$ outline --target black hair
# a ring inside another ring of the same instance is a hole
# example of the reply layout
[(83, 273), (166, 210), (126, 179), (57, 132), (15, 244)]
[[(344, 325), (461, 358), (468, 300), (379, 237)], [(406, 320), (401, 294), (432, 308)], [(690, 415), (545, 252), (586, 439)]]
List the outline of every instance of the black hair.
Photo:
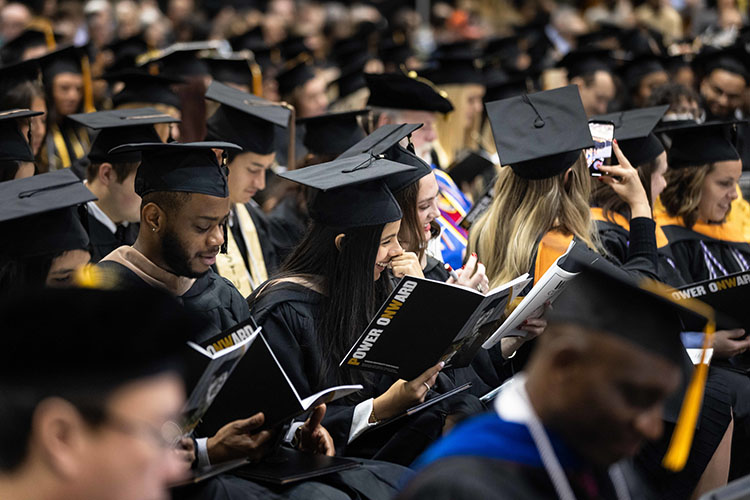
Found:
[(73, 405), (88, 424), (94, 426), (102, 424), (106, 419), (107, 394), (112, 391), (104, 386), (99, 390), (93, 388), (90, 381), (78, 381), (78, 383), (50, 381), (47, 387), (38, 386), (32, 387), (19, 387), (0, 383), (0, 471), (12, 472), (22, 465), (28, 453), (29, 440), (31, 436), (34, 412), (41, 401), (49, 397), (60, 397)]
[(174, 213), (180, 210), (184, 204), (190, 200), (190, 193), (176, 191), (174, 192), (162, 191), (146, 193), (142, 198), (141, 209), (149, 203), (153, 203), (159, 206), (161, 209), (170, 214)]
[(689, 101), (699, 102), (699, 97), (696, 91), (693, 89), (681, 84), (671, 83), (667, 83), (654, 89), (646, 104), (649, 107), (667, 104), (671, 106), (678, 104), (681, 98), (684, 98)]
[(60, 252), (54, 255), (45, 255), (23, 258), (18, 258), (10, 256), (4, 256), (0, 255), (0, 299), (4, 298), (22, 288), (41, 288), (45, 286), (48, 274), (54, 259), (65, 252)]
[[(367, 382), (366, 377), (359, 371), (338, 369), (339, 363), (354, 342), (367, 326), (380, 305), (387, 297), (391, 289), (390, 275), (384, 272), (377, 281), (373, 281), (375, 263), (384, 225), (378, 225), (344, 229), (336, 228), (313, 222), (309, 227), (303, 239), (284, 263), (278, 278), (297, 277), (322, 277), (324, 281), (323, 297), (316, 322), (316, 332), (324, 357), (321, 361), (321, 368), (316, 385), (321, 388), (333, 378), (342, 384)], [(336, 246), (335, 237), (344, 233), (340, 251)]]

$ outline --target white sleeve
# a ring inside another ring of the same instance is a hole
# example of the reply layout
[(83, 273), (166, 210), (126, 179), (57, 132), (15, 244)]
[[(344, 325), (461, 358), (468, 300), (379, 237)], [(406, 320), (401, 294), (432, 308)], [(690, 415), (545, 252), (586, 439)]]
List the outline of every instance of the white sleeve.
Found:
[(377, 424), (370, 423), (369, 420), (373, 407), (373, 400), (372, 398), (357, 404), (354, 410), (349, 434), (348, 443), (350, 443), (370, 427)]
[(195, 440), (197, 449), (196, 454), (198, 461), (199, 467), (205, 467), (211, 465), (210, 460), (208, 455), (207, 444), (207, 438), (198, 438)]

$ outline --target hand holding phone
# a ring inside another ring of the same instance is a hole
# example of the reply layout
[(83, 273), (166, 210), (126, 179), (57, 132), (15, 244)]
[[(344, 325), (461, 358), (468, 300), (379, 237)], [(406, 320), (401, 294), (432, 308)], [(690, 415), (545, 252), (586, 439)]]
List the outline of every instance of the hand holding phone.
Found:
[(612, 153), (612, 142), (614, 134), (614, 124), (611, 122), (595, 121), (589, 121), (589, 127), (594, 144), (594, 148), (586, 148), (585, 154), (591, 177), (600, 177), (605, 174), (598, 168), (603, 165), (605, 160), (611, 157)]

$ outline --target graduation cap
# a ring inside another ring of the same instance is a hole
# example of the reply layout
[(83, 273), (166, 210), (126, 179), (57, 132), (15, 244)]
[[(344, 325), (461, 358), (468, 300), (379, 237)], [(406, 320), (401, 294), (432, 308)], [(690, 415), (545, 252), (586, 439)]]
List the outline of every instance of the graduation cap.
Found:
[(206, 98), (222, 104), (213, 115), (207, 121), (208, 136), (213, 140), (226, 140), (239, 145), (243, 150), (259, 154), (268, 154), (274, 151), (275, 126), (286, 128), (289, 120), (290, 110), (286, 107), (217, 82), (212, 82), (206, 94)]
[(552, 177), (563, 172), (575, 162), (583, 148), (594, 147), (578, 90), (575, 84), (557, 89), (490, 102), (485, 105), (502, 165), (510, 165), (516, 175), (528, 179), (540, 179)]
[(684, 121), (679, 123), (666, 122), (665, 127), (661, 127), (656, 131), (666, 133), (671, 140), (671, 145), (667, 153), (669, 168), (679, 168), (709, 164), (724, 161), (731, 161), (741, 159), (732, 138), (732, 126), (737, 122), (731, 121), (717, 121), (700, 123)]
[(87, 55), (85, 48), (71, 45), (49, 53), (39, 58), (38, 61), (41, 66), (44, 80), (49, 86), (52, 82), (52, 79), (59, 74), (65, 73), (82, 74), (83, 72), (81, 62), (82, 57)]
[(0, 229), (4, 236), (0, 241), (0, 254), (18, 258), (31, 257), (43, 255), (55, 255), (68, 250), (88, 248), (89, 239), (75, 209), (79, 205), (97, 199), (92, 193), (69, 168), (21, 179), (0, 183)]
[(161, 104), (181, 109), (181, 103), (179, 97), (170, 87), (176, 84), (185, 83), (185, 80), (158, 75), (152, 75), (142, 70), (130, 69), (106, 74), (101, 77), (111, 83), (116, 82), (124, 82), (124, 88), (112, 97), (113, 106), (117, 107), (127, 104), (135, 103), (154, 104)]
[(464, 151), (456, 160), (448, 170), (450, 176), (459, 187), (465, 182), (470, 183), (476, 178), (480, 176), (485, 176), (490, 181), (495, 175), (495, 165), (483, 151)]
[(486, 65), (498, 65), (513, 71), (517, 70), (516, 61), (521, 52), (519, 45), (520, 36), (516, 35), (500, 37), (492, 38), (488, 40), (484, 48), (484, 57)]
[(41, 73), (41, 67), (37, 59), (31, 59), (0, 67), (0, 95), (6, 94), (12, 88), (24, 82), (34, 82), (39, 81)]
[(456, 84), (482, 84), (483, 80), (482, 73), (479, 67), (479, 52), (475, 50), (471, 50), (467, 49), (460, 53), (457, 48), (454, 52), (441, 53), (439, 52), (433, 55), (436, 65), (429, 72), (428, 77), (434, 83), (439, 85)]
[[(133, 380), (180, 368), (180, 360), (186, 342), (196, 337), (208, 327), (205, 319), (183, 308), (170, 294), (154, 287), (144, 287), (134, 294), (132, 290), (112, 290), (81, 288), (44, 288), (14, 292), (0, 307), (0, 321), (3, 325), (5, 348), (0, 355), (0, 385), (4, 388), (32, 389), (35, 397), (64, 396), (72, 392), (94, 397), (105, 391)], [(29, 350), (29, 332), (33, 332), (35, 347)], [(114, 319), (112, 311), (128, 311)], [(116, 349), (111, 342), (116, 338)]]
[(303, 53), (294, 59), (287, 62), (276, 78), (278, 85), (279, 94), (282, 96), (288, 96), (297, 88), (302, 86), (315, 77), (315, 73), (312, 66), (312, 57), (307, 53)]
[(329, 84), (329, 88), (334, 87), (337, 93), (338, 99), (343, 98), (367, 86), (364, 76), (364, 71), (366, 64), (370, 59), (369, 55), (364, 54), (342, 68), (339, 77)]
[(224, 83), (232, 83), (242, 85), (247, 85), (252, 87), (254, 78), (252, 67), (253, 61), (249, 54), (234, 54), (228, 57), (220, 57), (216, 56), (203, 59), (208, 63), (210, 72), (214, 80)]
[(625, 155), (634, 167), (645, 164), (653, 160), (664, 151), (663, 145), (653, 132), (654, 129), (668, 109), (670, 105), (664, 105), (653, 107), (636, 109), (591, 117), (591, 121), (602, 121), (615, 123), (614, 138)]
[(186, 42), (176, 43), (164, 49), (143, 54), (136, 59), (136, 64), (140, 66), (159, 67), (159, 73), (183, 77), (196, 76), (204, 76), (210, 74), (208, 64), (197, 56), (202, 51), (219, 50), (223, 42), (216, 40), (212, 41)]
[(227, 172), (225, 161), (220, 164), (213, 149), (230, 150), (240, 150), (241, 148), (235, 144), (224, 142), (160, 143), (141, 143), (121, 145), (111, 150), (109, 154), (141, 151), (141, 164), (137, 170), (135, 182), (135, 192), (141, 197), (152, 192), (181, 192), (202, 194), (222, 198), (228, 197)]
[(109, 71), (116, 71), (135, 67), (136, 59), (141, 55), (149, 51), (149, 47), (143, 36), (143, 33), (140, 33), (124, 39), (119, 39), (105, 46), (105, 50), (109, 50), (113, 53), (114, 59), (113, 63), (108, 68)]
[(395, 30), (384, 35), (379, 44), (378, 49), (379, 57), (384, 64), (391, 64), (398, 67), (406, 63), (407, 60), (414, 55), (414, 51), (411, 46), (405, 33), (399, 30)]
[(21, 133), (17, 120), (42, 115), (42, 112), (25, 109), (15, 109), (0, 112), (0, 162), (14, 162), (19, 161), (30, 162), (34, 162), (34, 155), (30, 147), (28, 138)]
[(444, 91), (437, 89), (431, 81), (418, 76), (416, 72), (411, 71), (407, 74), (401, 73), (389, 73), (377, 74), (365, 73), (365, 77), (370, 93), (367, 105), (384, 108), (414, 110), (447, 113), (453, 110), (453, 106)]
[(280, 42), (279, 47), (281, 53), (281, 57), (286, 61), (298, 58), (300, 55), (305, 54), (310, 55), (310, 50), (305, 41), (306, 37), (299, 35), (292, 35)]
[[(663, 358), (681, 367), (685, 356), (684, 348), (680, 339), (680, 333), (685, 330), (684, 323), (705, 325), (704, 356), (706, 347), (710, 347), (715, 327), (715, 313), (711, 307), (695, 299), (675, 300), (672, 295), (673, 289), (646, 278), (636, 283), (629, 274), (598, 256), (594, 261), (577, 262), (580, 272), (567, 286), (555, 302), (555, 308), (548, 313), (548, 323), (569, 323), (585, 327), (596, 333), (614, 336), (644, 351)], [(664, 466), (673, 471), (681, 471), (687, 459), (701, 406), (708, 369), (708, 362), (701, 362), (695, 369), (684, 398), (683, 404), (671, 442), (663, 461)]]
[(365, 137), (365, 133), (356, 117), (367, 114), (370, 110), (366, 108), (359, 110), (334, 113), (329, 113), (313, 117), (298, 119), (297, 123), (304, 124), (305, 132), (303, 143), (310, 153), (322, 155), (332, 155), (337, 156)]
[(28, 59), (26, 52), (31, 49), (39, 48), (50, 49), (54, 48), (55, 39), (53, 38), (51, 45), (46, 32), (34, 28), (30, 28), (25, 30), (15, 38), (5, 43), (0, 50), (0, 58), (4, 64), (11, 64)]
[(504, 99), (528, 93), (529, 78), (531, 77), (531, 71), (508, 73), (496, 66), (491, 66), (484, 69), (484, 77), (485, 93), (483, 101), (488, 102)]
[(358, 33), (353, 36), (346, 38), (337, 40), (334, 44), (331, 50), (331, 56), (339, 65), (343, 65), (354, 59), (364, 56), (369, 58), (369, 53), (367, 41), (367, 37)]
[(69, 115), (68, 118), (89, 128), (99, 131), (93, 140), (87, 158), (91, 163), (100, 163), (104, 162), (113, 163), (139, 162), (141, 158), (140, 152), (134, 151), (129, 153), (113, 154), (108, 152), (119, 145), (130, 143), (160, 142), (160, 139), (153, 126), (159, 123), (174, 123), (180, 121), (153, 108), (135, 108), (133, 109), (126, 109)]
[(566, 68), (568, 75), (568, 80), (576, 77), (592, 75), (598, 71), (612, 72), (614, 63), (610, 51), (605, 49), (578, 49), (570, 52), (563, 57), (557, 66)]
[(732, 46), (724, 48), (718, 48), (709, 46), (705, 46), (701, 52), (694, 58), (693, 62), (695, 67), (700, 70), (702, 75), (707, 76), (714, 70), (719, 69), (741, 76), (746, 82), (750, 82), (750, 73), (748, 73), (748, 67), (750, 59), (744, 47), (736, 44)]
[(647, 53), (638, 56), (630, 61), (625, 63), (621, 69), (621, 75), (625, 83), (629, 89), (635, 89), (645, 77), (651, 74), (662, 72), (666, 72), (663, 63), (663, 57), (656, 55)]
[(231, 46), (234, 51), (249, 50), (254, 51), (258, 49), (263, 49), (269, 47), (264, 40), (262, 26), (258, 25), (244, 33), (229, 38), (228, 40)]
[(365, 153), (355, 156), (341, 159), (279, 174), (279, 176), (316, 189), (309, 206), (310, 215), (315, 220), (330, 227), (343, 228), (357, 227), (384, 224), (398, 220), (403, 216), (401, 210), (393, 195), (384, 182), (385, 177), (415, 168), (388, 160), (382, 157)]

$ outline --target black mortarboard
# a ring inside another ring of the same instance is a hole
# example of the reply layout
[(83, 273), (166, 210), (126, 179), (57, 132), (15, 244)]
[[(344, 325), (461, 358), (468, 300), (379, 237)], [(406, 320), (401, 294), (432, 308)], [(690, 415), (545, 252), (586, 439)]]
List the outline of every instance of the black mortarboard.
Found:
[(591, 121), (602, 121), (614, 123), (614, 138), (632, 166), (637, 167), (652, 161), (665, 150), (662, 144), (652, 131), (669, 108), (669, 104), (653, 107), (636, 109), (591, 117)]
[(386, 124), (380, 127), (340, 154), (339, 158), (347, 158), (365, 153), (369, 153), (376, 156), (383, 154), (403, 139), (409, 136), (415, 131), (423, 126), (423, 124)]
[(591, 48), (604, 48), (612, 50), (620, 48), (620, 40), (622, 29), (614, 25), (610, 24), (605, 27), (600, 25), (599, 29), (582, 34), (576, 37), (576, 46), (578, 49)]
[(25, 51), (32, 48), (41, 47), (48, 48), (47, 34), (42, 31), (35, 29), (27, 29), (15, 38), (5, 43), (0, 50), (0, 58), (4, 64), (12, 64), (26, 59), (24, 56)]
[(279, 46), (283, 60), (287, 61), (298, 58), (301, 54), (310, 54), (310, 50), (306, 42), (306, 36), (292, 35), (280, 42)]
[(274, 149), (275, 126), (287, 127), (290, 114), (290, 110), (284, 106), (213, 81), (206, 94), (206, 98), (222, 104), (213, 115), (208, 119), (207, 124), (208, 137), (212, 140), (225, 140), (239, 145), (245, 151), (261, 154), (270, 154)]
[(484, 68), (484, 80), (485, 89), (484, 102), (490, 102), (520, 95), (528, 93), (528, 81), (531, 76), (525, 76), (529, 72), (519, 73), (508, 73), (495, 66)]
[(222, 43), (218, 41), (201, 41), (199, 42), (184, 42), (176, 43), (164, 49), (144, 54), (137, 58), (136, 65), (152, 67), (156, 64), (159, 69), (159, 72), (170, 76), (186, 77), (195, 76), (204, 76), (210, 74), (208, 66), (205, 61), (198, 57), (199, 52), (204, 51), (217, 50)]
[(396, 221), (402, 217), (401, 209), (383, 180), (388, 176), (415, 168), (364, 153), (360, 155), (282, 173), (278, 176), (316, 189), (309, 206), (311, 218), (325, 225), (340, 228), (345, 228), (378, 225)]
[(392, 193), (397, 193), (409, 186), (417, 182), (422, 178), (432, 173), (432, 169), (426, 162), (410, 151), (399, 144), (395, 144), (385, 152), (386, 158), (390, 160), (398, 163), (415, 167), (414, 169), (390, 175), (385, 180), (386, 184)]
[(453, 106), (444, 92), (436, 88), (433, 83), (426, 79), (420, 77), (414, 72), (409, 72), (409, 75), (401, 73), (365, 74), (365, 78), (370, 94), (367, 105), (376, 107), (398, 109), (416, 110), (447, 113), (453, 110)]
[(483, 80), (478, 62), (481, 54), (472, 41), (461, 41), (439, 46), (431, 56), (434, 65), (428, 76), (433, 83), (441, 85), (450, 84), (482, 84)]
[(137, 103), (152, 104), (163, 104), (180, 109), (181, 105), (179, 97), (170, 87), (175, 84), (184, 83), (184, 80), (177, 79), (159, 75), (153, 75), (141, 70), (132, 69), (106, 74), (102, 78), (110, 82), (121, 82), (125, 85), (123, 89), (112, 97), (113, 106), (118, 107), (125, 104)]
[(414, 55), (414, 51), (411, 46), (405, 34), (401, 31), (394, 31), (385, 35), (380, 41), (378, 49), (380, 59), (386, 64), (392, 64), (397, 67), (405, 63), (408, 59)]
[(97, 199), (92, 193), (69, 168), (25, 178), (0, 183), (0, 230), (4, 236), (0, 241), (0, 254), (18, 258), (46, 255), (56, 255), (62, 252), (75, 249), (86, 249), (89, 244), (89, 238), (79, 218), (76, 206)]
[(131, 143), (160, 142), (160, 139), (153, 126), (154, 124), (179, 122), (180, 121), (153, 108), (135, 108), (69, 115), (68, 118), (89, 128), (99, 131), (92, 141), (90, 150), (87, 155), (88, 160), (93, 163), (107, 162), (112, 163), (139, 162), (141, 158), (140, 152), (135, 151), (118, 155), (108, 153), (114, 148), (121, 145)]
[(231, 37), (229, 40), (231, 46), (234, 51), (249, 50), (254, 51), (258, 49), (264, 49), (268, 47), (264, 40), (262, 26), (258, 25), (242, 34)]
[(253, 74), (251, 68), (252, 60), (249, 55), (235, 54), (228, 57), (213, 57), (203, 59), (208, 63), (210, 71), (214, 81), (252, 86), (253, 80)]
[(6, 94), (11, 89), (20, 84), (28, 81), (35, 82), (39, 80), (41, 72), (41, 67), (38, 59), (32, 59), (0, 67), (0, 96)]
[(141, 32), (125, 39), (119, 39), (107, 45), (104, 49), (111, 51), (114, 58), (113, 62), (107, 69), (110, 71), (116, 71), (135, 67), (137, 57), (149, 51), (149, 47)]
[(287, 96), (292, 93), (294, 89), (303, 85), (314, 78), (315, 74), (312, 65), (312, 59), (310, 55), (306, 53), (302, 53), (296, 58), (286, 63), (283, 69), (277, 76), (278, 89), (281, 96)]
[(604, 71), (611, 72), (613, 67), (614, 62), (609, 51), (605, 49), (580, 49), (567, 53), (558, 64), (558, 66), (566, 68), (569, 79), (576, 77), (592, 75), (598, 71)]
[(331, 50), (331, 56), (338, 64), (342, 66), (350, 61), (363, 55), (368, 57), (368, 51), (367, 38), (362, 36), (358, 33), (353, 36), (338, 40), (334, 44)]
[[(111, 290), (84, 288), (44, 288), (13, 293), (0, 308), (0, 321), (3, 326), (5, 348), (0, 356), (0, 384), (5, 388), (12, 387), (33, 389), (32, 393), (41, 398), (74, 392), (94, 397), (102, 390), (119, 386), (129, 381), (180, 368), (180, 363), (185, 343), (207, 329), (206, 320), (182, 307), (172, 295), (153, 287), (144, 287), (134, 294), (132, 290)], [(38, 343), (33, 350), (28, 348), (29, 333)], [(128, 311), (115, 320), (112, 311)]]
[[(649, 352), (667, 359), (681, 366), (685, 355), (680, 335), (683, 330), (683, 318), (698, 318), (698, 314), (638, 284), (625, 272), (599, 258), (592, 263), (579, 263), (581, 271), (566, 287), (556, 301), (554, 309), (548, 312), (549, 324), (568, 323), (582, 326), (596, 333), (612, 335), (625, 340)], [(707, 323), (705, 317), (701, 324)]]
[(337, 156), (365, 137), (365, 133), (356, 117), (369, 113), (369, 108), (360, 110), (332, 113), (301, 119), (297, 122), (305, 125), (305, 133), (303, 142), (308, 151), (314, 154)]
[(338, 99), (348, 96), (361, 89), (368, 87), (364, 77), (364, 70), (367, 62), (370, 58), (366, 54), (357, 58), (353, 61), (342, 68), (339, 77), (328, 85), (331, 87), (335, 87)]
[(539, 179), (552, 177), (563, 172), (575, 162), (583, 148), (594, 147), (578, 90), (576, 84), (556, 89), (492, 102), (485, 104), (502, 166), (510, 165), (516, 175), (528, 179)]
[(750, 58), (742, 45), (734, 45), (726, 48), (718, 48), (710, 46), (705, 46), (701, 52), (694, 59), (694, 64), (696, 68), (700, 70), (703, 76), (708, 76), (713, 70), (720, 69), (742, 76), (746, 82), (750, 82), (750, 75), (748, 72), (748, 65), (750, 65)]
[(42, 115), (42, 112), (23, 109), (13, 109), (15, 110), (0, 111), (0, 161), (15, 161), (34, 162), (34, 155), (30, 147), (28, 138), (23, 136), (19, 128), (18, 119), (29, 118), (35, 116)]
[(621, 70), (622, 78), (629, 89), (635, 89), (640, 83), (644, 77), (651, 74), (661, 72), (666, 72), (662, 63), (663, 59), (659, 56), (651, 54), (643, 54), (630, 61), (625, 63)]
[(222, 198), (228, 197), (227, 168), (224, 162), (219, 163), (213, 149), (232, 150), (242, 149), (235, 144), (223, 142), (205, 142), (183, 143), (171, 142), (173, 143), (151, 143), (129, 144), (116, 147), (109, 153), (123, 153), (137, 151), (142, 153), (141, 163), (136, 173), (135, 192), (141, 197), (152, 192), (181, 192), (202, 194)]
[(51, 84), (53, 78), (58, 74), (65, 73), (82, 74), (81, 59), (84, 54), (85, 48), (73, 46), (69, 46), (49, 53), (38, 59), (42, 69), (43, 77), (47, 85)]
[(714, 122), (671, 124), (667, 123), (665, 128), (659, 128), (658, 132), (665, 132), (671, 140), (671, 145), (667, 153), (669, 168), (679, 168), (693, 166), (699, 166), (717, 162), (737, 160), (740, 158), (732, 138), (731, 128), (734, 122), (728, 121), (718, 121)]
[(476, 177), (485, 176), (490, 182), (495, 176), (495, 165), (489, 158), (487, 154), (481, 151), (464, 151), (456, 160), (448, 170), (451, 177), (458, 187), (465, 183), (472, 183)]
[(514, 71), (518, 70), (517, 63), (518, 58), (521, 52), (519, 45), (519, 36), (515, 35), (499, 37), (489, 39), (486, 44), (484, 50), (484, 57), (486, 65), (497, 65), (510, 71)]

